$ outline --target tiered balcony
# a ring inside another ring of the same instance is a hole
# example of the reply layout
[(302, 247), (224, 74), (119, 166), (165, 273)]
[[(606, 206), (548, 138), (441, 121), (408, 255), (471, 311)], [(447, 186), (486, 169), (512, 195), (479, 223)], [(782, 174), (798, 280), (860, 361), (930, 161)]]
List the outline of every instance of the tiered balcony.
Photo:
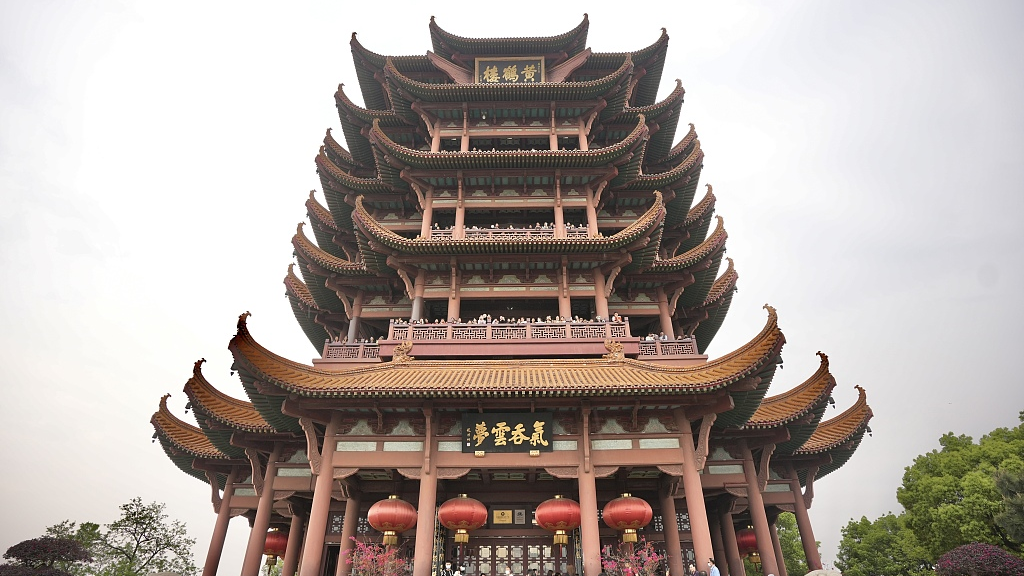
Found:
[(422, 324), (392, 323), (387, 338), (380, 342), (381, 356), (390, 358), (396, 345), (410, 340), (414, 345), (411, 355), (424, 358), (459, 357), (594, 357), (608, 352), (603, 343), (608, 339), (622, 343), (627, 355), (637, 355), (639, 338), (630, 336), (628, 322), (537, 322), (533, 323), (502, 323)]
[(684, 339), (663, 341), (648, 341), (631, 335), (628, 322), (571, 322), (495, 323), (427, 323), (421, 324), (391, 321), (387, 337), (376, 343), (349, 343), (329, 342), (325, 344), (322, 358), (313, 361), (317, 366), (328, 369), (332, 366), (343, 368), (386, 361), (392, 357), (396, 346), (407, 341), (414, 343), (409, 354), (421, 359), (498, 357), (521, 358), (566, 357), (599, 357), (608, 352), (604, 343), (609, 340), (621, 343), (626, 357), (672, 365), (691, 365), (705, 362), (707, 357), (698, 353), (695, 339), (688, 337)]
[[(512, 240), (535, 239), (549, 239), (555, 237), (555, 230), (543, 228), (492, 228), (480, 229), (466, 228), (465, 233), (465, 238), (471, 240)], [(431, 240), (450, 239), (454, 237), (454, 230), (450, 229), (431, 230)], [(588, 231), (586, 227), (577, 227), (566, 230), (566, 238), (588, 238)]]

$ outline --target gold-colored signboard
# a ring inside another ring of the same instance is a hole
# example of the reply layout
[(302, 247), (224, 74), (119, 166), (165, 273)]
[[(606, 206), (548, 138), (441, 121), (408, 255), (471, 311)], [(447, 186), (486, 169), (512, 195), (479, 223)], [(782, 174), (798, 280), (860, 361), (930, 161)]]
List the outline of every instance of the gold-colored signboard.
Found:
[(543, 57), (487, 57), (475, 59), (475, 77), (477, 83), (488, 84), (526, 84), (544, 82), (545, 76), (545, 61)]
[(493, 524), (513, 524), (513, 511), (504, 509), (500, 510), (496, 509), (493, 512)]
[(488, 453), (500, 452), (505, 453), (532, 453), (549, 452), (554, 449), (551, 439), (553, 419), (552, 412), (496, 413), (477, 413), (469, 412), (462, 415), (462, 428), (463, 432), (462, 453), (475, 453), (478, 457)]

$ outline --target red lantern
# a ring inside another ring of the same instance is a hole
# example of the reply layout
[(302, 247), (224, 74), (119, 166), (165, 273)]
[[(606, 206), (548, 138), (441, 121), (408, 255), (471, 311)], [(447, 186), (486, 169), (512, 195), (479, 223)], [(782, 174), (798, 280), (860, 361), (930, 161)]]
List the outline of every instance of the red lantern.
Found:
[(288, 533), (274, 530), (267, 533), (265, 541), (264, 555), (268, 556), (266, 563), (269, 566), (276, 565), (277, 557), (284, 556), (286, 551), (288, 539)]
[(392, 495), (386, 500), (377, 501), (369, 510), (367, 517), (368, 523), (375, 529), (383, 533), (383, 543), (390, 546), (397, 544), (398, 540), (397, 534), (414, 527), (417, 520), (417, 513), (414, 507), (409, 503), (399, 499), (397, 495)]
[(568, 544), (568, 537), (567, 532), (579, 527), (581, 522), (581, 514), (580, 505), (573, 500), (564, 498), (560, 494), (551, 499), (544, 501), (536, 508), (535, 515), (537, 523), (540, 527), (555, 533), (553, 543), (558, 546)]
[(623, 493), (620, 497), (608, 502), (603, 511), (603, 519), (609, 527), (623, 532), (622, 542), (637, 542), (637, 530), (647, 525), (653, 519), (653, 512), (651, 506), (644, 500), (627, 493)]
[(749, 528), (736, 531), (736, 537), (737, 547), (740, 555), (746, 555), (757, 552), (757, 542), (756, 535), (753, 529)]
[(438, 511), (439, 522), (446, 528), (456, 531), (455, 542), (464, 543), (469, 541), (468, 531), (478, 529), (487, 521), (487, 508), (479, 501), (469, 497), (465, 494), (460, 494), (457, 498), (451, 499), (443, 503)]

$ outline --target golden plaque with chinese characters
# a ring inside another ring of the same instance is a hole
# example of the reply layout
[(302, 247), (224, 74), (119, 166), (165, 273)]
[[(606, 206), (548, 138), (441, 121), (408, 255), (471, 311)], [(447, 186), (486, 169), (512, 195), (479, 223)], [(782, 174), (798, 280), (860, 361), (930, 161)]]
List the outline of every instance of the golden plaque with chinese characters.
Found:
[(526, 84), (543, 82), (545, 77), (545, 61), (543, 57), (488, 57), (475, 59), (475, 77), (477, 83), (488, 84)]
[(463, 453), (490, 452), (517, 452), (528, 453), (532, 451), (541, 451), (545, 452), (553, 450), (551, 439), (552, 412), (525, 412), (523, 413), (464, 413), (462, 417), (463, 440), (462, 449)]

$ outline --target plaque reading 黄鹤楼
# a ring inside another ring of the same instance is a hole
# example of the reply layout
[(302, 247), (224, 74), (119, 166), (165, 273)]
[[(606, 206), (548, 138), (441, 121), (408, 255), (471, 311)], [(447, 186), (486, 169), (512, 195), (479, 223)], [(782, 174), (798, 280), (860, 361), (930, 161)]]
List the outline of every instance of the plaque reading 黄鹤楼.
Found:
[(552, 412), (536, 412), (532, 413), (464, 413), (462, 417), (463, 438), (462, 453), (489, 452), (501, 452), (505, 453), (516, 452), (528, 453), (535, 450), (545, 452), (552, 451)]
[(488, 84), (526, 84), (543, 82), (545, 77), (544, 57), (496, 57), (494, 58), (475, 58), (475, 77), (477, 83)]

